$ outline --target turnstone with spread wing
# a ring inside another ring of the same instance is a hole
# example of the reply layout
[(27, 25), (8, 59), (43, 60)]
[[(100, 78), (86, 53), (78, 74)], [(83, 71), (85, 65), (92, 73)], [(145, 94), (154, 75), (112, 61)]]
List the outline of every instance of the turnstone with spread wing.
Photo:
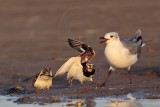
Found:
[(71, 47), (75, 49), (81, 53), (80, 56), (82, 61), (90, 62), (91, 59), (95, 56), (95, 52), (89, 45), (77, 40), (69, 39), (68, 38), (68, 42)]
[(86, 89), (88, 88), (83, 85), (84, 80), (85, 81), (90, 81), (94, 84), (95, 84), (97, 83), (93, 82), (93, 78), (92, 78), (95, 73), (95, 68), (94, 64), (90, 63), (91, 57), (92, 59), (95, 55), (95, 52), (94, 51), (89, 45), (85, 44), (84, 43), (77, 40), (68, 39), (68, 42), (70, 46), (80, 52), (81, 52), (80, 56), (74, 57), (72, 57), (61, 66), (57, 72), (56, 71), (55, 77), (60, 76), (66, 73), (67, 73), (67, 79), (71, 87), (73, 79), (79, 80), (80, 81), (82, 86)]

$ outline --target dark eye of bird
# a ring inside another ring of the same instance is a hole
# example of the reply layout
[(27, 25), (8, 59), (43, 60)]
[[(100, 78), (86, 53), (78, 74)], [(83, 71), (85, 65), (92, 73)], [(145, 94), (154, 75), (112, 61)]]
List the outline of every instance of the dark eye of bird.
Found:
[(114, 35), (109, 36), (112, 38), (113, 36)]

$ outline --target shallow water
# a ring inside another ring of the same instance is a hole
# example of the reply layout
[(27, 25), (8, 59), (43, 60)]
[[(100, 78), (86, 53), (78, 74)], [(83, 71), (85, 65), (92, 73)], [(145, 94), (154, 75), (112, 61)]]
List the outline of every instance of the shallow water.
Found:
[(55, 103), (43, 105), (35, 104), (18, 104), (13, 102), (19, 97), (4, 96), (0, 96), (0, 107), (9, 106), (16, 107), (20, 106), (21, 107), (40, 107), (44, 106), (49, 107), (66, 107), (64, 106), (71, 107), (87, 107), (85, 106), (90, 107), (160, 107), (160, 99), (146, 99), (130, 100), (124, 100), (117, 98), (118, 99), (114, 98), (96, 98), (91, 101), (92, 100), (88, 101), (80, 99), (75, 99), (63, 101), (59, 103)]

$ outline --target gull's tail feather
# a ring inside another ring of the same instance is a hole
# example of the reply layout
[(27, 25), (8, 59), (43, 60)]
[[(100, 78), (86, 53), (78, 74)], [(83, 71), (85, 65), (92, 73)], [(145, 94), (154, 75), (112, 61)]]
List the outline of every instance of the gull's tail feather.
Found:
[(54, 77), (61, 76), (66, 73), (67, 73), (68, 70), (70, 66), (74, 63), (75, 59), (73, 56), (72, 58), (71, 58), (66, 62), (62, 65), (56, 73)]
[(146, 45), (143, 41), (143, 40), (142, 36), (137, 36), (136, 40), (137, 44), (141, 46), (142, 47), (144, 47)]
[(142, 32), (139, 28), (134, 35), (134, 36), (138, 37), (136, 36), (141, 36)]
[(141, 45), (141, 47), (145, 46), (145, 42), (144, 44), (143, 39), (141, 35), (142, 33), (140, 29), (138, 29), (134, 35), (134, 37), (129, 40), (137, 43), (137, 45)]
[(142, 45), (141, 46), (143, 45), (143, 40), (142, 36), (138, 36), (137, 39), (137, 43)]

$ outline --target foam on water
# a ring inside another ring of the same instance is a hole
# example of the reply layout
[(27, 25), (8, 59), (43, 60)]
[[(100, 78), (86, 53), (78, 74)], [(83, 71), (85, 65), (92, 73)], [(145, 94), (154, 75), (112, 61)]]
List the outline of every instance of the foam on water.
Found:
[[(98, 97), (98, 98), (93, 99), (94, 104), (90, 104), (90, 107), (160, 107), (160, 99), (142, 99), (128, 100), (128, 99), (126, 100), (123, 98), (108, 97), (104, 97), (102, 98)], [(34, 104), (17, 104), (13, 102), (18, 99), (18, 97), (8, 96), (0, 96), (0, 107), (8, 106), (17, 107), (41, 107), (44, 105)], [(86, 100), (82, 99), (71, 99), (69, 102), (69, 99), (65, 101), (64, 102), (48, 104), (47, 104), (43, 106), (52, 107), (63, 107), (61, 106), (65, 107), (66, 106), (73, 107), (77, 104), (79, 104), (79, 107), (81, 107), (81, 102), (83, 106), (84, 105), (86, 104)]]

